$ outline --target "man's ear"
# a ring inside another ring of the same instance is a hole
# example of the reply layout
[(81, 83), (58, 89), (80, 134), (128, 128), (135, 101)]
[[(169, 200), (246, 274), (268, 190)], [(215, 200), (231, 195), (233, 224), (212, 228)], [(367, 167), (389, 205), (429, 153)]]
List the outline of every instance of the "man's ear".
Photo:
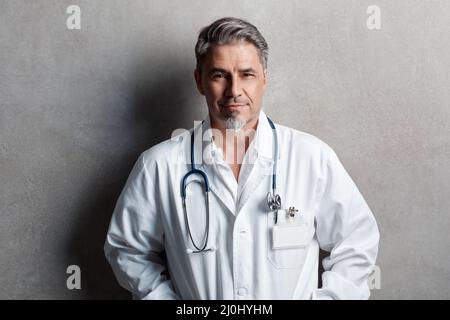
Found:
[(201, 74), (196, 68), (194, 71), (194, 75), (197, 87), (198, 90), (200, 94), (205, 95), (204, 93), (203, 84), (201, 78)]

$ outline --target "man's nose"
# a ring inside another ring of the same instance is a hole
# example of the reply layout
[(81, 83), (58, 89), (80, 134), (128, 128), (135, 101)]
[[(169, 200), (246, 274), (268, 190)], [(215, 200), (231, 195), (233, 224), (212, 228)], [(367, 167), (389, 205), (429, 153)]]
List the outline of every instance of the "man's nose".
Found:
[(236, 97), (242, 94), (242, 90), (239, 79), (236, 77), (230, 76), (227, 81), (227, 85), (226, 89), (225, 94), (227, 97)]

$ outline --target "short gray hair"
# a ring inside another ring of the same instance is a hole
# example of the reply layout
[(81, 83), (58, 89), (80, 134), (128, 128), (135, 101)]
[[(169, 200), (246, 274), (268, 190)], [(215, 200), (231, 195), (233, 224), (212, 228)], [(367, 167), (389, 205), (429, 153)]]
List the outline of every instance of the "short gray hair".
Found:
[(211, 24), (201, 29), (195, 48), (195, 52), (197, 63), (196, 69), (200, 72), (202, 59), (206, 56), (210, 47), (216, 45), (223, 45), (231, 43), (235, 41), (241, 41), (243, 40), (253, 44), (257, 48), (260, 60), (263, 67), (265, 70), (267, 67), (268, 53), (268, 46), (263, 36), (254, 25), (244, 20), (231, 17), (226, 17), (215, 21)]

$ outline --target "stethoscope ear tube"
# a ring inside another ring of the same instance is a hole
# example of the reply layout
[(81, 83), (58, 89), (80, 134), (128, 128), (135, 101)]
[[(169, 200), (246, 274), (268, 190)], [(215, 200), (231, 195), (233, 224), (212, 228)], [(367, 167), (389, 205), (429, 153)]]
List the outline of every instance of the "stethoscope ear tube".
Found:
[(209, 192), (210, 188), (209, 187), (209, 181), (207, 176), (206, 173), (201, 170), (197, 169), (192, 169), (183, 177), (182, 181), (182, 185), (181, 192), (182, 199), (185, 199), (186, 197), (187, 178), (191, 175), (196, 174), (200, 174), (202, 177), (204, 181), (205, 185), (205, 192)]
[(273, 122), (270, 118), (267, 118), (270, 125), (273, 131), (274, 141), (274, 157), (273, 162), (274, 160), (272, 175), (272, 193), (269, 192), (267, 196), (267, 204), (270, 210), (273, 211), (280, 210), (281, 208), (281, 198), (276, 192), (277, 180), (276, 182), (277, 177), (276, 172), (277, 174), (277, 162), (279, 155), (278, 156), (279, 151), (278, 146), (279, 146), (278, 137), (275, 126)]
[(195, 250), (195, 251), (189, 248), (186, 249), (187, 254), (191, 254), (205, 252), (211, 251), (212, 252), (216, 250), (216, 247), (215, 246), (211, 246), (211, 247), (205, 249), (200, 251), (201, 250)]
[[(205, 195), (206, 211), (207, 211), (206, 218), (206, 228), (204, 244), (201, 248), (195, 242), (192, 236), (191, 230), (190, 228), (186, 205), (186, 201), (185, 188), (183, 188), (184, 194), (182, 197), (183, 209), (185, 215), (186, 227), (191, 242), (196, 250), (188, 249), (186, 250), (188, 254), (193, 253), (200, 253), (206, 251), (214, 251), (215, 248), (212, 247), (207, 249), (208, 239), (209, 238), (210, 220), (209, 189), (205, 191)], [(185, 187), (185, 179), (183, 179), (183, 187)], [(205, 180), (205, 189), (207, 186), (207, 180)], [(201, 170), (196, 170), (199, 171), (204, 174)]]

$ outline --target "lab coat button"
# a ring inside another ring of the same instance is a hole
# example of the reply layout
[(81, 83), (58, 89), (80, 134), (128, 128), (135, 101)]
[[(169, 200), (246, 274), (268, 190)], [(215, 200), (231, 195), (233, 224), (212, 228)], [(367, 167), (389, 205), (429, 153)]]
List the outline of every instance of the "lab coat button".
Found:
[(239, 288), (237, 293), (238, 293), (239, 296), (245, 296), (247, 293), (247, 289), (243, 287), (241, 288)]

